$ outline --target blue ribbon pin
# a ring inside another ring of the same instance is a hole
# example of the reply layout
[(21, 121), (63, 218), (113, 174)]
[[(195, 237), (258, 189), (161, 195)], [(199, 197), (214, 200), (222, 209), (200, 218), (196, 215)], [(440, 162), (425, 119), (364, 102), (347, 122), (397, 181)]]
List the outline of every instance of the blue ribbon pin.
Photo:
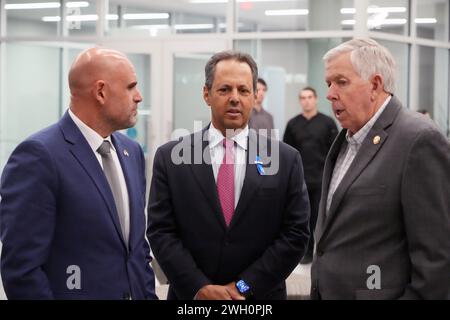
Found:
[(256, 164), (258, 172), (260, 175), (264, 175), (265, 173), (264, 169), (262, 165), (263, 163), (258, 155), (257, 155), (254, 163)]

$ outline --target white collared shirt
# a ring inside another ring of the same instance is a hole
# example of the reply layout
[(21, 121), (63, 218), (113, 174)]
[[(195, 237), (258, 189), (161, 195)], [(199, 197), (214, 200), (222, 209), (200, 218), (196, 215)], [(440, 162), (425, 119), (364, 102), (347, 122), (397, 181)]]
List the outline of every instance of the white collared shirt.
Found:
[(114, 164), (118, 173), (119, 180), (122, 196), (123, 203), (125, 207), (125, 216), (128, 221), (124, 222), (129, 224), (130, 220), (129, 197), (126, 183), (123, 171), (116, 151), (115, 147), (112, 142), (111, 135), (105, 138), (101, 137), (98, 133), (88, 126), (75, 115), (69, 108), (68, 112), (71, 118), (79, 129), (88, 143), (97, 159), (101, 167), (103, 168), (103, 165), (100, 153), (97, 152), (97, 150), (103, 142), (105, 140), (109, 141), (111, 145), (111, 153)]
[(351, 137), (348, 130), (346, 136), (347, 144), (345, 148), (341, 147), (341, 149), (335, 164), (328, 192), (326, 212), (328, 213), (329, 208), (330, 208), (333, 196), (336, 190), (343, 178), (347, 172), (350, 166), (357, 154), (363, 142), (367, 136), (369, 132), (384, 110), (391, 99), (391, 95), (389, 95), (380, 108), (364, 126), (354, 134)]
[[(235, 161), (234, 169), (235, 199), (235, 209), (239, 200), (245, 178), (246, 168), (246, 154), (249, 130), (247, 125), (241, 132), (231, 138), (235, 143), (234, 147)], [(211, 122), (208, 132), (209, 147), (214, 177), (217, 185), (217, 178), (219, 169), (224, 157), (225, 149), (222, 143), (223, 139), (225, 138), (221, 132), (214, 127)]]

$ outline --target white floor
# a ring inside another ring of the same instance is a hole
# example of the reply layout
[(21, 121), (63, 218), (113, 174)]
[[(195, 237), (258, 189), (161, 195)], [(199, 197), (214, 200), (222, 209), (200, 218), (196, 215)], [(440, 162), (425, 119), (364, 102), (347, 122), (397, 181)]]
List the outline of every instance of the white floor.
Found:
[(287, 279), (286, 282), (288, 298), (290, 300), (304, 300), (310, 298), (311, 278), (311, 264), (303, 265), (299, 264)]
[(0, 280), (0, 300), (6, 300), (6, 296), (1, 282), (1, 278)]
[(299, 264), (294, 270), (292, 274), (302, 275), (310, 278), (311, 276), (311, 262), (310, 264), (302, 265), (304, 264)]
[[(0, 279), (0, 300), (6, 300), (6, 296), (4, 291), (1, 279), (1, 276)], [(2, 244), (0, 241), (0, 253), (1, 255)]]

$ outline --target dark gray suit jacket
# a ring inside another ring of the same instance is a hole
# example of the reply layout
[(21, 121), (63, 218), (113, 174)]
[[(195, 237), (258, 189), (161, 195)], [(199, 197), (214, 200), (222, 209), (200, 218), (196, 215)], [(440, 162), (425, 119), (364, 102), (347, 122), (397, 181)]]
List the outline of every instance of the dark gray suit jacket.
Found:
[[(450, 144), (431, 121), (419, 114), (402, 107), (397, 98), (393, 97), (367, 136), (354, 160), (334, 194), (328, 215), (325, 214), (328, 189), (336, 159), (343, 144), (347, 143), (345, 138), (346, 130), (342, 130), (333, 145), (326, 160), (318, 222), (315, 233), (316, 251), (312, 267), (311, 298), (334, 299), (388, 299), (405, 298), (446, 299), (449, 292), (450, 280)], [(371, 266), (379, 267), (380, 289), (369, 290), (367, 282), (372, 283), (374, 272)], [(380, 138), (379, 144), (373, 143), (376, 136)]]
[[(208, 284), (220, 284), (224, 285), (242, 278), (251, 286), (255, 299), (281, 299), (286, 298), (285, 280), (299, 262), (305, 251), (309, 236), (309, 204), (307, 191), (304, 179), (301, 159), (298, 151), (280, 141), (271, 141), (279, 147), (279, 169), (276, 175), (260, 175), (254, 162), (255, 158), (247, 159), (245, 177), (239, 201), (229, 227), (226, 226), (221, 210), (212, 168), (209, 159), (208, 141), (203, 140), (201, 132), (177, 141), (172, 141), (160, 147), (155, 156), (152, 181), (148, 208), (149, 220), (148, 235), (152, 249), (170, 283), (168, 299), (192, 299), (201, 287)], [(187, 163), (176, 164), (172, 159), (173, 150), (183, 150), (183, 155), (192, 160), (199, 150), (199, 164)], [(249, 136), (249, 145), (258, 138), (251, 130)]]

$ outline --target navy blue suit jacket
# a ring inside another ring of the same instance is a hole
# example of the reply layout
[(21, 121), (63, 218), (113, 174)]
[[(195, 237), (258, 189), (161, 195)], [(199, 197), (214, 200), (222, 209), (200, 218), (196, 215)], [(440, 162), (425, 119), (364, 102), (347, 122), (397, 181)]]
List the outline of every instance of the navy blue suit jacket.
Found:
[[(123, 239), (112, 193), (98, 160), (80, 131), (67, 112), (59, 122), (29, 137), (15, 149), (3, 171), (0, 188), (0, 233), (3, 244), (1, 260), (1, 274), (5, 291), (9, 299), (118, 299), (126, 298), (141, 299), (156, 298), (154, 291), (154, 274), (149, 264), (151, 260), (149, 247), (145, 237), (145, 164), (142, 151), (138, 144), (119, 133), (113, 133), (112, 139), (122, 166), (128, 190), (130, 206), (130, 236), (128, 249)], [(73, 288), (74, 278), (79, 274), (79, 287)]]

